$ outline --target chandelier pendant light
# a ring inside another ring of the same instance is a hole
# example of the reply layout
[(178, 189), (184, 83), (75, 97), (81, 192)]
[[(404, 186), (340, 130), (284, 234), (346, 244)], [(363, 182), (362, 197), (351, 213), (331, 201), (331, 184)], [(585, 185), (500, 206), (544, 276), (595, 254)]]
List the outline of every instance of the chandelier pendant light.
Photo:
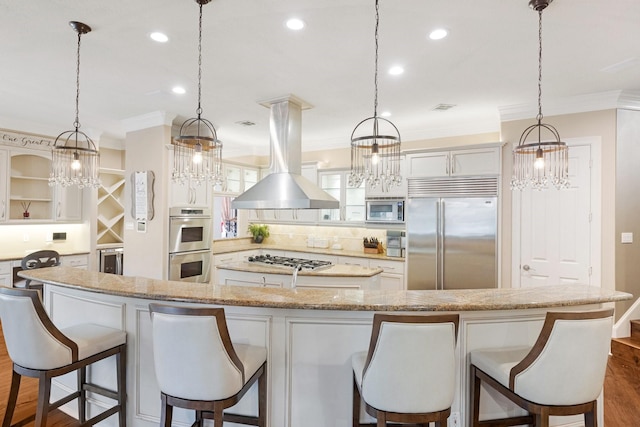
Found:
[[(538, 112), (536, 118), (537, 123), (526, 128), (520, 138), (518, 145), (513, 152), (513, 174), (510, 187), (515, 190), (522, 190), (528, 187), (538, 190), (546, 189), (550, 183), (558, 189), (564, 189), (569, 187), (568, 170), (568, 147), (560, 138), (558, 131), (551, 125), (542, 123), (543, 116), (541, 99), (542, 95), (542, 13), (552, 0), (529, 0), (529, 6), (537, 12), (539, 17), (538, 36), (539, 45), (538, 56)], [(543, 141), (542, 135), (543, 131), (551, 136), (551, 140)], [(527, 138), (532, 134), (536, 139), (532, 142), (527, 142)]]
[(79, 113), (80, 77), (80, 56), (81, 36), (90, 32), (91, 28), (87, 25), (76, 21), (72, 21), (68, 23), (78, 35), (77, 44), (76, 79), (76, 93), (74, 130), (62, 132), (56, 139), (52, 151), (52, 159), (49, 186), (61, 186), (66, 187), (75, 185), (79, 188), (90, 187), (96, 188), (100, 185), (99, 174), (100, 156), (93, 141), (84, 132), (80, 131)]
[(202, 118), (201, 95), (202, 60), (202, 7), (212, 0), (195, 0), (199, 5), (199, 28), (198, 51), (198, 105), (196, 111), (197, 116), (186, 120), (180, 127), (179, 135), (171, 140), (174, 147), (174, 165), (172, 173), (172, 181), (183, 184), (198, 185), (207, 181), (213, 184), (219, 184), (223, 181), (221, 165), (222, 142), (218, 140), (215, 128), (209, 120)]
[(371, 188), (381, 187), (382, 192), (387, 192), (393, 186), (400, 185), (402, 181), (400, 173), (400, 157), (401, 139), (397, 127), (390, 121), (377, 115), (378, 102), (378, 39), (379, 17), (379, 1), (375, 0), (375, 63), (374, 86), (374, 116), (363, 120), (355, 126), (351, 136), (351, 169), (348, 179), (349, 186), (358, 187), (364, 182)]

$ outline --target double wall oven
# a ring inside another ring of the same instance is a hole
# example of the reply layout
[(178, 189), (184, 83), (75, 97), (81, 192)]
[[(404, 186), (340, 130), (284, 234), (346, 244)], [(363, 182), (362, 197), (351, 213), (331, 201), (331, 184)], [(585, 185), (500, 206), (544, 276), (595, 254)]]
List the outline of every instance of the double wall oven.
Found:
[(210, 209), (205, 208), (175, 207), (170, 209), (169, 228), (169, 246), (168, 279), (172, 280), (205, 283), (209, 281), (210, 274), (212, 231), (212, 221)]

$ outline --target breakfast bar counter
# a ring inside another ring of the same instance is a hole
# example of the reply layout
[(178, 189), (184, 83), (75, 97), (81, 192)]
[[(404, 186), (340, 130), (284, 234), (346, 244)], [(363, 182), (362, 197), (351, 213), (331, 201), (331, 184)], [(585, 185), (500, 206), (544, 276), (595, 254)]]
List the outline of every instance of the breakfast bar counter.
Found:
[[(351, 354), (368, 349), (373, 313), (381, 311), (406, 312), (456, 312), (461, 316), (456, 355), (458, 371), (452, 414), (466, 425), (468, 401), (468, 352), (478, 348), (532, 345), (540, 331), (545, 314), (549, 310), (575, 310), (596, 309), (608, 303), (630, 299), (630, 294), (580, 285), (554, 286), (536, 288), (434, 291), (395, 291), (344, 289), (295, 289), (231, 286), (164, 281), (138, 277), (119, 276), (64, 267), (55, 267), (20, 272), (20, 276), (44, 282), (44, 300), (48, 313), (60, 328), (87, 321), (125, 330), (128, 335), (128, 425), (135, 427), (154, 427), (159, 423), (160, 395), (154, 372), (148, 304), (154, 302), (182, 305), (202, 304), (225, 307), (231, 338), (235, 342), (265, 346), (268, 350), (268, 367), (269, 427), (346, 427), (351, 425)], [(518, 414), (518, 410), (499, 399), (483, 399), (481, 414), (491, 417)], [(250, 390), (243, 400), (228, 412), (256, 414), (257, 390)], [(53, 385), (53, 400), (75, 384), (74, 377), (64, 377)], [(193, 413), (175, 410), (174, 419), (176, 425), (191, 425)], [(109, 376), (109, 369), (91, 371), (97, 381), (109, 385), (114, 379)], [(575, 417), (555, 419), (552, 425), (574, 425)], [(65, 411), (76, 416), (76, 404), (64, 407)], [(107, 419), (105, 425), (116, 425), (115, 420)], [(372, 419), (362, 414), (362, 423)]]

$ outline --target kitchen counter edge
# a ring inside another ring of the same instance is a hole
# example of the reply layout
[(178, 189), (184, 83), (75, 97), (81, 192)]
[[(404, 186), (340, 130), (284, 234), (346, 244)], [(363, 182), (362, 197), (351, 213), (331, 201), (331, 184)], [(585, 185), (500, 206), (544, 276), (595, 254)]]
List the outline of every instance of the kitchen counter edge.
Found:
[(361, 311), (471, 311), (504, 310), (564, 307), (623, 301), (633, 298), (631, 294), (582, 285), (567, 285), (520, 289), (447, 290), (418, 291), (301, 289), (293, 289), (231, 286), (180, 282), (108, 274), (67, 267), (53, 267), (19, 272), (20, 276), (59, 286), (105, 294), (170, 302), (174, 301), (220, 305), (290, 309)]

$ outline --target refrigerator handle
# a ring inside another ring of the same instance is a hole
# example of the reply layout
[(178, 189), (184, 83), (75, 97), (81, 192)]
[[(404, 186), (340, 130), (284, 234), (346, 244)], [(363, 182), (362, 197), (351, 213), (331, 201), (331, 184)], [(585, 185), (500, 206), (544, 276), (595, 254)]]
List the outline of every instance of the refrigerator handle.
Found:
[(437, 270), (436, 289), (440, 290), (444, 289), (444, 256), (443, 252), (444, 244), (443, 240), (444, 236), (444, 201), (441, 199), (437, 201), (437, 220), (436, 243), (436, 255), (437, 259), (436, 261), (437, 265), (436, 270)]

